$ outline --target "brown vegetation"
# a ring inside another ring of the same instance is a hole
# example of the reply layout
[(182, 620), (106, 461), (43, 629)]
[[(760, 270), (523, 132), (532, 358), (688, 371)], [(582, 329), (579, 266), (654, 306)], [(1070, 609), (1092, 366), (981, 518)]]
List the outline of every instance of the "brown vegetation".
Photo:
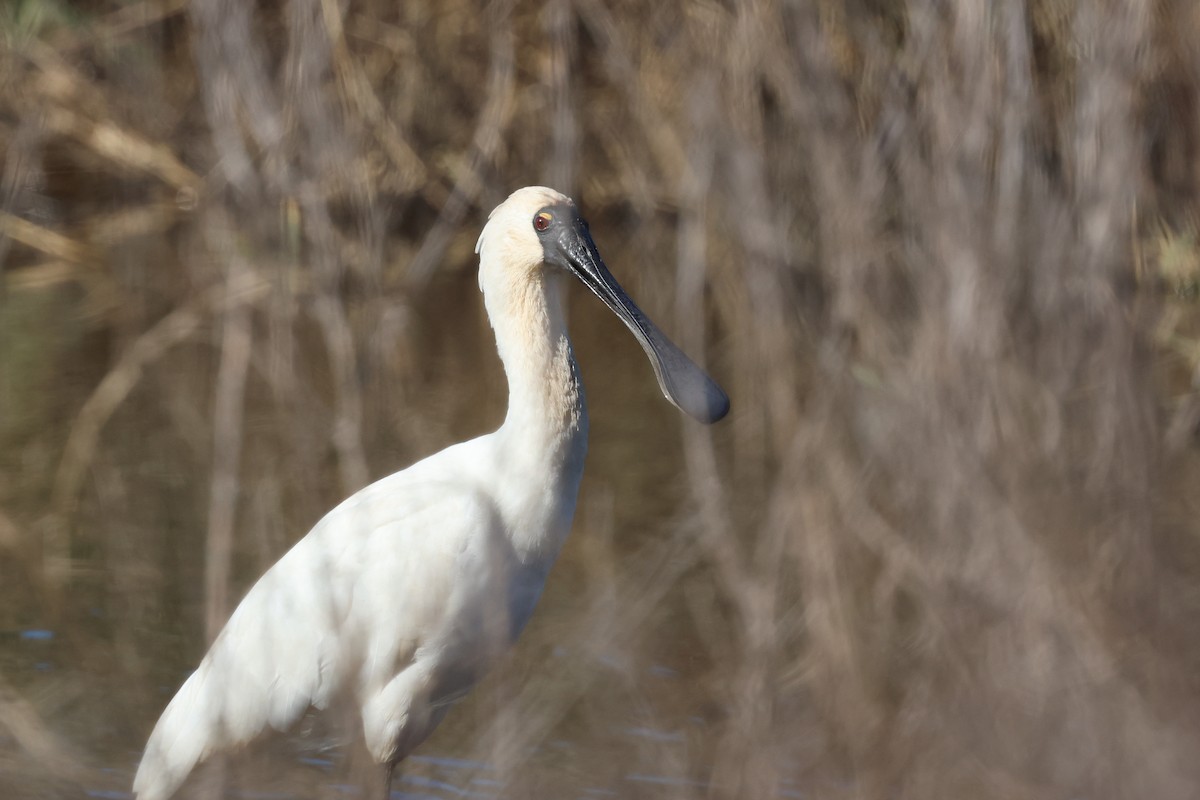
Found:
[[(1189, 0), (662, 2), (551, 0), (545, 3), (179, 0), (16, 0), (0, 12), (0, 795), (79, 797), (80, 787), (124, 791), (152, 721), (245, 587), (342, 496), (438, 448), (494, 427), (503, 412), (502, 377), (475, 287), (473, 245), (485, 213), (516, 186), (545, 182), (577, 198), (613, 271), (689, 352), (705, 359), (734, 401), (730, 420), (709, 431), (686, 421), (660, 399), (635, 343), (588, 301), (575, 304), (573, 326), (592, 411), (592, 452), (574, 535), (513, 658), (464, 703), (420, 752), (489, 763), (448, 777), (435, 761), (410, 762), (410, 782), (430, 777), (506, 797), (581, 796), (591, 786), (625, 797), (1184, 798), (1200, 795), (1200, 343), (1197, 191), (1200, 187), (1200, 10)], [(234, 762), (235, 783), (333, 797), (347, 747), (334, 747), (332, 774), (296, 760), (353, 730), (316, 720)], [(18, 638), (32, 628), (54, 631), (51, 642)]]

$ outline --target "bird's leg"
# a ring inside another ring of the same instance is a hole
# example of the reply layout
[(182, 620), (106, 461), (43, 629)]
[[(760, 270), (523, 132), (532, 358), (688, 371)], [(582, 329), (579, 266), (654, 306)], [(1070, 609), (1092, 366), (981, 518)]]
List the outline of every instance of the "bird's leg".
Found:
[(384, 800), (390, 800), (391, 796), (391, 789), (393, 774), (397, 762), (389, 760), (384, 767), (384, 772), (383, 795)]

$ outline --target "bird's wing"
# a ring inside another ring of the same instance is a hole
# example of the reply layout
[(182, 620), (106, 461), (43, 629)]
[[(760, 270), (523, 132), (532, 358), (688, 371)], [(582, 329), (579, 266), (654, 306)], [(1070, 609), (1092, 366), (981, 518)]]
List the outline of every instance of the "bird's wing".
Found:
[(330, 617), (338, 612), (329, 604), (330, 594), (323, 590), (316, 569), (320, 554), (311, 535), (300, 542), (254, 585), (232, 616), (201, 663), (175, 695), (154, 728), (134, 782), (134, 792), (140, 800), (169, 797), (197, 763), (218, 748), (247, 741), (269, 725), (282, 730), (297, 720), (311, 704), (322, 705), (336, 687), (336, 634)]
[[(411, 581), (424, 562), (446, 562), (446, 550), (462, 549), (462, 538), (478, 513), (478, 495), (460, 485), (396, 474), (368, 487), (333, 510), (256, 583), (235, 611), (201, 663), (166, 708), (151, 735), (132, 787), (139, 800), (162, 800), (171, 796), (197, 763), (216, 750), (248, 741), (268, 726), (282, 731), (293, 723), (312, 705), (323, 707), (354, 675), (364, 659), (403, 659), (402, 647), (417, 647), (421, 614), (405, 607), (437, 605), (436, 589), (448, 588), (448, 581)], [(363, 604), (363, 595), (373, 593), (361, 583), (368, 573), (373, 577), (369, 582), (380, 587), (390, 571), (390, 618), (378, 619), (380, 603)], [(379, 653), (370, 625), (394, 626), (386, 653)]]

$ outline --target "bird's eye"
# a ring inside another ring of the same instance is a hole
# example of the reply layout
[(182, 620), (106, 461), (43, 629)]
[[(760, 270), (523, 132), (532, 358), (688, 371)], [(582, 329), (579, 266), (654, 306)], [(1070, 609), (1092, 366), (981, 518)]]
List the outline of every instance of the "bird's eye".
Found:
[(543, 211), (538, 213), (534, 218), (533, 222), (536, 230), (540, 232), (547, 230), (553, 218), (551, 214), (548, 212)]

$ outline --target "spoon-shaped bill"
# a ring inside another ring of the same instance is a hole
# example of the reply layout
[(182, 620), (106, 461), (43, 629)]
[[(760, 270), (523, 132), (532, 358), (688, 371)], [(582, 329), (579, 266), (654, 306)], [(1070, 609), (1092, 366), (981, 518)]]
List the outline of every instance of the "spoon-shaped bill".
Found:
[(722, 419), (729, 410), (729, 399), (723, 390), (700, 368), (692, 361), (640, 310), (619, 285), (604, 264), (582, 220), (577, 218), (572, 225), (566, 226), (558, 240), (554, 261), (572, 272), (618, 316), (632, 332), (648, 356), (664, 396), (680, 409), (701, 423), (710, 424)]

